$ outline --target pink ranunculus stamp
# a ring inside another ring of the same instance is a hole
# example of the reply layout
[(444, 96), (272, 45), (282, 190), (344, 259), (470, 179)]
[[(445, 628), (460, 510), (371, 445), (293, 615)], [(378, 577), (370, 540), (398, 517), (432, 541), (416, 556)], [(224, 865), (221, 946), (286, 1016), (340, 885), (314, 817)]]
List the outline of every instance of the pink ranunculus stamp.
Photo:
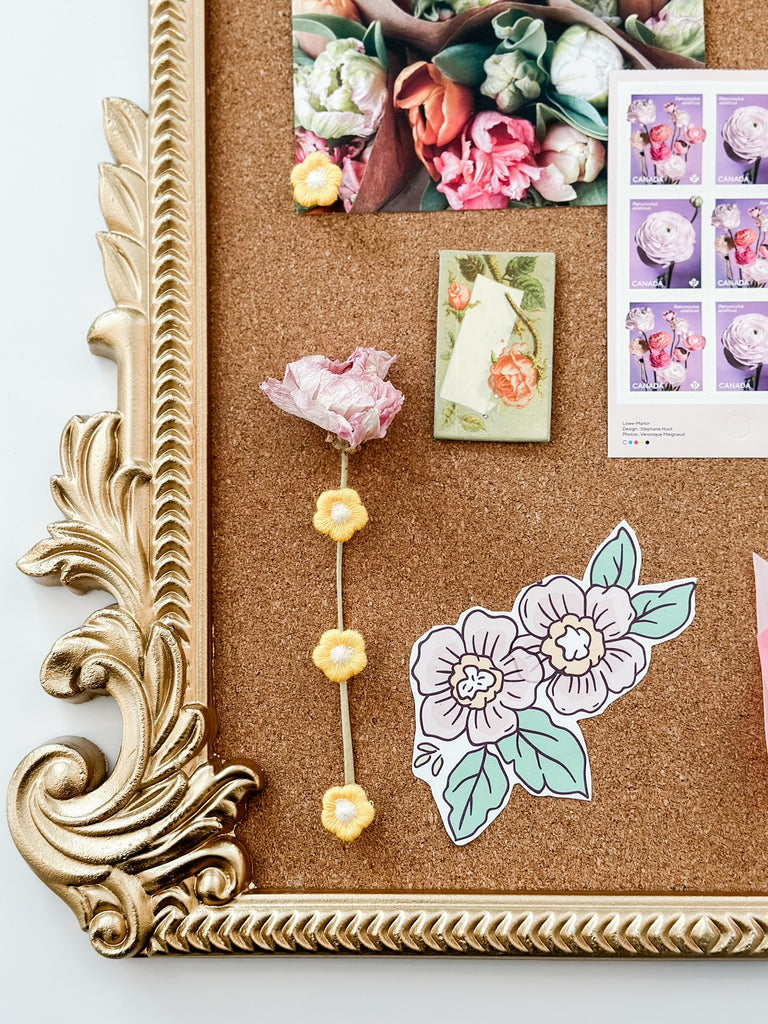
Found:
[(696, 185), (702, 181), (702, 149), (708, 133), (701, 127), (703, 108), (702, 94), (683, 95), (669, 94), (650, 97), (634, 96), (628, 108), (627, 119), (630, 123), (630, 142), (632, 153), (630, 162), (631, 184), (661, 185), (682, 184)]
[[(706, 339), (702, 333), (701, 303), (655, 303), (651, 306), (631, 305), (624, 324), (629, 334), (630, 370), (629, 388), (632, 393), (643, 392), (700, 391), (703, 384), (703, 364), (701, 352), (706, 347)], [(679, 363), (686, 372), (675, 370), (670, 373), (669, 366)], [(663, 324), (664, 330), (653, 330), (657, 323)]]
[(760, 250), (767, 250), (765, 244), (768, 237), (768, 201), (736, 198), (716, 202), (711, 217), (712, 225), (719, 229), (714, 239), (716, 285), (720, 288), (765, 288), (767, 277), (763, 263), (766, 257)]

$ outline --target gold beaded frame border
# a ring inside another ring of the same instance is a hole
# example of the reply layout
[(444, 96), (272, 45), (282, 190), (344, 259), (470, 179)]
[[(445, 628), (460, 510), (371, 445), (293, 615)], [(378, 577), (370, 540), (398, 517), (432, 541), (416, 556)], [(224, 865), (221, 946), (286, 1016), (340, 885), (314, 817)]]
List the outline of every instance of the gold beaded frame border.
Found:
[(52, 483), (54, 498), (64, 517), (19, 563), (23, 571), (48, 583), (108, 591), (116, 602), (56, 642), (42, 668), (42, 686), (53, 696), (77, 701), (108, 694), (118, 702), (125, 723), (121, 754), (110, 773), (100, 749), (85, 739), (60, 740), (34, 750), (19, 764), (8, 790), (8, 818), (15, 843), (35, 873), (70, 906), (97, 951), (108, 957), (177, 953), (342, 952), (627, 956), (768, 956), (768, 897), (571, 895), (260, 894), (250, 875), (250, 858), (233, 833), (245, 802), (263, 783), (257, 767), (213, 762), (208, 745), (215, 723), (209, 690), (207, 599), (205, 213), (204, 0), (150, 0), (150, 115), (119, 99), (105, 102), (105, 131), (116, 161), (101, 168), (100, 199), (108, 230), (98, 236), (115, 308), (99, 317), (88, 334), (92, 349), (119, 363), (118, 411), (69, 421), (61, 440), (62, 473)]

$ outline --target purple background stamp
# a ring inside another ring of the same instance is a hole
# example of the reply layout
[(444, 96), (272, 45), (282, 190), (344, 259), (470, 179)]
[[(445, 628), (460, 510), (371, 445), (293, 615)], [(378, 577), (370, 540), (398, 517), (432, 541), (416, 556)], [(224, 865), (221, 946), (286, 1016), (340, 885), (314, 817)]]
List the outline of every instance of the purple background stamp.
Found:
[(625, 323), (630, 351), (630, 389), (633, 394), (640, 392), (673, 391), (699, 392), (702, 388), (702, 352), (707, 342), (701, 331), (701, 305), (697, 303), (630, 303)]
[(701, 283), (701, 237), (700, 196), (689, 199), (632, 200), (630, 206), (630, 289), (682, 288), (689, 289), (699, 288)]
[(702, 94), (660, 94), (650, 97), (634, 93), (627, 111), (632, 152), (630, 162), (630, 184), (700, 184), (702, 172), (702, 148), (707, 134), (702, 127)]
[(761, 184), (768, 183), (768, 136), (768, 97), (764, 94), (731, 94), (718, 96), (717, 109), (718, 138), (717, 143), (716, 185)]
[(765, 288), (768, 278), (768, 200), (723, 198), (715, 200), (716, 204), (710, 215), (710, 220), (715, 229), (714, 250), (716, 286), (720, 288)]
[(768, 361), (768, 303), (749, 302), (718, 303), (716, 312), (717, 334), (717, 393), (748, 391), (768, 391), (768, 371), (763, 372), (763, 363)]

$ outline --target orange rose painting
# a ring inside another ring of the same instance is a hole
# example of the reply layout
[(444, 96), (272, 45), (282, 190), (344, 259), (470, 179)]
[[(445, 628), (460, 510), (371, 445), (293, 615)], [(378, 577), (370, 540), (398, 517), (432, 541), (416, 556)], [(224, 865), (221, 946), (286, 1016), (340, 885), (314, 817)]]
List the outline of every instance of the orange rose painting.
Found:
[(550, 436), (554, 287), (554, 255), (545, 253), (483, 253), (446, 251), (441, 253), (439, 296), (434, 435), (439, 439), (494, 441), (548, 441)]
[(498, 396), (505, 405), (523, 408), (529, 404), (536, 393), (538, 373), (530, 357), (514, 347), (509, 350), (503, 349), (500, 357), (492, 364), (488, 384), (494, 394)]

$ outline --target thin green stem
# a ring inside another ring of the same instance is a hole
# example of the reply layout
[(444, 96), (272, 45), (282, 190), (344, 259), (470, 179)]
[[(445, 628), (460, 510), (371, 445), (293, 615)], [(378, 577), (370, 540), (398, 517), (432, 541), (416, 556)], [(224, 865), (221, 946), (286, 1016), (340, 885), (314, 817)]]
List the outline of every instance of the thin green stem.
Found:
[[(354, 758), (349, 704), (348, 683), (344, 681), (339, 684), (340, 688), (340, 705), (344, 760), (344, 775), (345, 785), (355, 784)], [(337, 615), (339, 632), (344, 630), (342, 573), (343, 565), (343, 542), (337, 542), (336, 571)], [(341, 453), (341, 489), (347, 488), (348, 470), (348, 453), (344, 449)]]
[(516, 314), (522, 321), (528, 330), (533, 340), (533, 350), (532, 354), (534, 358), (538, 357), (541, 347), (541, 340), (535, 327), (531, 321), (508, 293), (505, 296), (508, 303)]

